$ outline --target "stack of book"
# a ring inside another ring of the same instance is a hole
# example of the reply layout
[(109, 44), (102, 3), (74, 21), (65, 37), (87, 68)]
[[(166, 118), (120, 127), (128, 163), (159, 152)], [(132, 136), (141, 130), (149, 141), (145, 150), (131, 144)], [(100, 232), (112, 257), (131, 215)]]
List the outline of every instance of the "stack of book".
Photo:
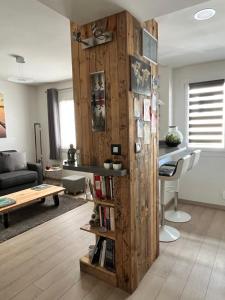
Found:
[(96, 198), (101, 199), (105, 199), (105, 198), (109, 199), (113, 199), (114, 197), (114, 181), (112, 176), (106, 176), (94, 175), (94, 180), (95, 194)]
[(110, 207), (99, 206), (99, 213), (100, 223), (100, 227), (104, 227), (108, 230), (115, 231), (115, 223), (114, 208)]
[(98, 265), (105, 268), (110, 271), (115, 272), (115, 241), (107, 238), (102, 237), (98, 237), (92, 256), (90, 259), (91, 263), (94, 264)]

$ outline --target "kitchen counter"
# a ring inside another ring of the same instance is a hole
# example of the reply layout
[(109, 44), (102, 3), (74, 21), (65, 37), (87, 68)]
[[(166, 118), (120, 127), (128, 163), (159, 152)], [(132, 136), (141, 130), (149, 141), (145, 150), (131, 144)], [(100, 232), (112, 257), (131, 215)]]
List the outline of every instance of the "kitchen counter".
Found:
[(162, 141), (160, 141), (159, 146), (159, 165), (161, 165), (167, 161), (170, 161), (174, 159), (175, 156), (177, 158), (174, 160), (178, 159), (184, 155), (187, 149), (186, 146), (181, 146), (183, 145), (176, 147), (169, 147)]
[(186, 151), (186, 147), (185, 146), (177, 147), (160, 146), (159, 149), (159, 159), (163, 159), (167, 157), (167, 156), (176, 155), (180, 153), (181, 152)]

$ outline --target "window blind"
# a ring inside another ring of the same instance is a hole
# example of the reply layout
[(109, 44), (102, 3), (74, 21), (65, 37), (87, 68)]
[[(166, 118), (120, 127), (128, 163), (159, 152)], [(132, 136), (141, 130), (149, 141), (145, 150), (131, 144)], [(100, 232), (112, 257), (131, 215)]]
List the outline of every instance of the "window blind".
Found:
[(213, 81), (209, 81), (189, 84), (188, 99), (188, 145), (191, 147), (214, 148), (220, 148), (224, 147), (224, 84), (225, 80), (215, 80)]

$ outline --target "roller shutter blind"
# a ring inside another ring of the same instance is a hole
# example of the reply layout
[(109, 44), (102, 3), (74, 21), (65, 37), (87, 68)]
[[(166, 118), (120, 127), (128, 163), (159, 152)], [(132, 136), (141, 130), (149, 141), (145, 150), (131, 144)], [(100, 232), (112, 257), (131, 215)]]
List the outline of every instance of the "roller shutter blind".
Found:
[(214, 148), (224, 148), (224, 80), (215, 80), (213, 81), (209, 81), (197, 83), (193, 83), (189, 84), (188, 97), (188, 143), (189, 147)]

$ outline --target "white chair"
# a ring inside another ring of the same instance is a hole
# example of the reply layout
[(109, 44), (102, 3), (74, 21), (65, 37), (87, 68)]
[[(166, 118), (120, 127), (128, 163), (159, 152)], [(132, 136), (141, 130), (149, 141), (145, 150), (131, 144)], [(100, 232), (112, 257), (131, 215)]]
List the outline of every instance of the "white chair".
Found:
[(199, 161), (201, 153), (201, 150), (197, 149), (198, 150), (194, 150), (191, 154), (191, 158), (190, 165), (188, 169), (188, 171), (190, 171), (196, 166)]
[[(174, 198), (174, 210), (169, 210), (165, 212), (165, 219), (168, 221), (178, 223), (182, 223), (187, 222), (191, 220), (191, 215), (183, 211), (179, 210), (178, 209), (178, 203), (179, 183), (179, 179), (181, 178), (178, 178), (176, 184), (176, 188), (173, 190), (171, 191), (175, 193)], [(190, 162), (187, 170), (185, 171), (191, 171), (197, 164), (200, 158), (201, 150), (194, 150), (190, 155)], [(172, 163), (168, 163), (171, 165), (172, 165)]]
[[(177, 240), (180, 236), (180, 232), (176, 229), (170, 226), (166, 225), (165, 224), (165, 203), (164, 199), (165, 189), (165, 182), (168, 181), (173, 181), (177, 182), (183, 174), (187, 172), (190, 164), (191, 156), (192, 155), (187, 155), (182, 158), (178, 160), (176, 166), (170, 166), (164, 165), (159, 168), (159, 172), (160, 186), (161, 188), (160, 193), (161, 215), (161, 220), (160, 235), (159, 240), (162, 242), (171, 242)], [(175, 201), (176, 202), (177, 198)]]

